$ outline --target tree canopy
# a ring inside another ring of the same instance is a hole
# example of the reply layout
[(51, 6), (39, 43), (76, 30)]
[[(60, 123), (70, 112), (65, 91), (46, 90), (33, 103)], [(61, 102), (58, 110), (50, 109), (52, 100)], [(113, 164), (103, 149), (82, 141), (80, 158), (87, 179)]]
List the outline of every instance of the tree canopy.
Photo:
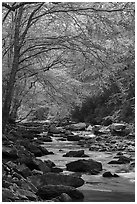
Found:
[(8, 2), (2, 2), (3, 12), (3, 28), (2, 32), (3, 66), (3, 129), (4, 131), (10, 117), (17, 119), (25, 112), (26, 116), (35, 110), (39, 107), (46, 107), (51, 108), (56, 107), (59, 116), (63, 109), (63, 115), (67, 115), (76, 106), (80, 107), (83, 101), (88, 97), (99, 95), (110, 88), (112, 84), (117, 86), (117, 90), (111, 97), (109, 103), (115, 99), (120, 100), (122, 104), (126, 101), (134, 101), (134, 66), (135, 56), (134, 52), (135, 36), (135, 2)]

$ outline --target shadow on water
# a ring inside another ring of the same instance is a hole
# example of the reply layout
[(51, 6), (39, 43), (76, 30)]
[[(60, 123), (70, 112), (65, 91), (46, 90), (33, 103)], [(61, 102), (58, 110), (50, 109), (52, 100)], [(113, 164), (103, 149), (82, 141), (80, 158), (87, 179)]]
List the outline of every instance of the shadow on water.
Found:
[(88, 190), (84, 190), (82, 191), (84, 195), (84, 200), (80, 200), (77, 202), (135, 202), (135, 195), (134, 193), (114, 192), (110, 192), (98, 191), (90, 190), (92, 191)]

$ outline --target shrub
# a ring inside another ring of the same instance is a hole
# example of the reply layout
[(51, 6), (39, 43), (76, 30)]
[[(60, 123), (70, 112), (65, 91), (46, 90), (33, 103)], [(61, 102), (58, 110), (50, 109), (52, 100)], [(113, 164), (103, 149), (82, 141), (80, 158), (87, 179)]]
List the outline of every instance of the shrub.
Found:
[(108, 117), (106, 116), (111, 116), (113, 122), (123, 121), (126, 122), (130, 122), (134, 121), (134, 86), (130, 87), (130, 89), (129, 89), (123, 93), (121, 91), (119, 87), (115, 81), (111, 78), (110, 77), (110, 81), (109, 88), (104, 88), (102, 93), (89, 97), (83, 102), (81, 107), (76, 106), (72, 112), (71, 111), (71, 115), (72, 119), (78, 122), (86, 122), (94, 125), (97, 124), (103, 123), (103, 118)]

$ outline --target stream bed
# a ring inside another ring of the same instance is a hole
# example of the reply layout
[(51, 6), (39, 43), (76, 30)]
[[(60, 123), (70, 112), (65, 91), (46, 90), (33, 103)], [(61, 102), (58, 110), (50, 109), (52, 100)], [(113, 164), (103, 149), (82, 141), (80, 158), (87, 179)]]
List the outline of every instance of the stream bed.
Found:
[[(84, 196), (84, 198), (83, 202), (134, 202), (135, 200), (135, 172), (133, 171), (128, 172), (122, 171), (122, 169), (126, 169), (128, 164), (124, 164), (118, 165), (114, 164), (112, 165), (108, 164), (116, 154), (116, 152), (107, 152), (89, 151), (89, 148), (81, 147), (74, 141), (61, 141), (57, 138), (53, 137), (51, 142), (47, 142), (43, 145), (41, 146), (45, 146), (49, 151), (53, 151), (55, 153), (52, 155), (48, 155), (41, 157), (38, 158), (44, 161), (48, 159), (52, 161), (56, 164), (56, 166), (63, 169), (63, 174), (73, 174), (74, 172), (67, 171), (66, 168), (66, 164), (72, 161), (75, 161), (81, 158), (77, 157), (63, 157), (64, 154), (71, 150), (79, 150), (83, 149), (85, 152), (85, 154), (89, 156), (81, 159), (93, 159), (102, 163), (103, 168), (102, 172), (97, 175), (92, 175), (85, 173), (80, 173), (81, 178), (85, 181), (84, 185), (78, 188), (79, 190), (83, 192)], [(101, 175), (106, 171), (112, 171), (110, 172), (115, 173), (120, 176), (118, 177), (114, 178), (105, 178)]]

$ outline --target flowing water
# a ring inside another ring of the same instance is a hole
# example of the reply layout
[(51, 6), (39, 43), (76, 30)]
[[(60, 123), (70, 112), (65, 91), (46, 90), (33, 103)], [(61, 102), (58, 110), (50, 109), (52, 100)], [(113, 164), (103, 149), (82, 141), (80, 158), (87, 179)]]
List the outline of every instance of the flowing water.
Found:
[[(85, 154), (89, 155), (89, 157), (85, 157), (84, 159), (93, 159), (101, 162), (103, 167), (103, 171), (100, 174), (96, 175), (82, 174), (82, 178), (84, 179), (85, 183), (84, 185), (78, 188), (78, 189), (82, 191), (84, 195), (84, 199), (83, 202), (134, 202), (135, 200), (135, 172), (121, 173), (122, 169), (126, 169), (129, 164), (119, 165), (111, 165), (107, 164), (116, 154), (117, 153), (107, 152), (101, 152), (89, 151), (88, 148), (81, 148), (78, 144), (77, 146), (77, 142), (61, 141), (57, 140), (60, 138), (53, 138), (53, 142), (46, 142), (44, 146), (50, 151), (54, 151), (54, 155), (47, 155), (40, 158), (40, 159), (45, 160), (49, 159), (55, 163), (57, 167), (59, 167), (63, 169), (63, 173), (66, 174), (71, 174), (74, 172), (70, 172), (66, 170), (66, 164), (72, 161), (74, 161), (82, 158), (67, 157), (63, 157), (62, 155), (71, 150), (81, 150), (81, 149), (85, 150)], [(112, 173), (116, 173), (121, 177), (111, 178), (106, 178), (102, 177), (102, 173), (106, 171), (111, 171)]]

